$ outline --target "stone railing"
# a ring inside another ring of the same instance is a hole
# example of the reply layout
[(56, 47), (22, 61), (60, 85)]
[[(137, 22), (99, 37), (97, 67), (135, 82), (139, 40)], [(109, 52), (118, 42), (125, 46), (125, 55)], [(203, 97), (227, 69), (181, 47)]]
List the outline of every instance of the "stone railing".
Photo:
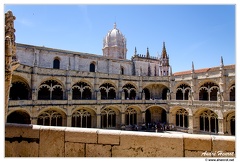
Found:
[(235, 137), (231, 136), (204, 135), (159, 133), (125, 131), (115, 130), (108, 130), (88, 128), (57, 127), (33, 125), (12, 124), (5, 124), (5, 156), (8, 157), (199, 157), (203, 158), (210, 157), (227, 157), (232, 159), (235, 158)]
[[(159, 99), (151, 100), (122, 100), (118, 99), (100, 100), (93, 99), (91, 100), (37, 100), (33, 102), (32, 100), (9, 100), (9, 107), (29, 106), (33, 105), (37, 106), (38, 105), (63, 105), (72, 104), (76, 105), (95, 104), (167, 104), (180, 106), (184, 106), (191, 105), (191, 101), (185, 100), (157, 100)], [(197, 100), (192, 102), (193, 103), (192, 105), (194, 106), (198, 106), (217, 107), (221, 107), (220, 103), (216, 101), (205, 101)], [(235, 101), (224, 101), (223, 104), (224, 107), (235, 109)]]

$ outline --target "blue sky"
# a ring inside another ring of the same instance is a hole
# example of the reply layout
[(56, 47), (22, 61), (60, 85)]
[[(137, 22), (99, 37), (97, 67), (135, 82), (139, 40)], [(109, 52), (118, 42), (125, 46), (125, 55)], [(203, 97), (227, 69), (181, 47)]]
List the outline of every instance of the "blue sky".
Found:
[(73, 51), (90, 53), (102, 55), (103, 39), (109, 30), (113, 28), (114, 21), (117, 23), (117, 27), (125, 36), (127, 40), (127, 58), (130, 59), (134, 53), (135, 46), (139, 54), (146, 54), (147, 46), (151, 56), (156, 56), (161, 53), (163, 41), (165, 41), (167, 52), (169, 54), (173, 72), (190, 70), (193, 61), (196, 69), (216, 66), (220, 66), (220, 58), (222, 55), (225, 65), (234, 64), (236, 60), (235, 25), (235, 5), (135, 5), (72, 5), (4, 5), (4, 12), (11, 10), (16, 17), (15, 25), (16, 33), (16, 42), (21, 43)]

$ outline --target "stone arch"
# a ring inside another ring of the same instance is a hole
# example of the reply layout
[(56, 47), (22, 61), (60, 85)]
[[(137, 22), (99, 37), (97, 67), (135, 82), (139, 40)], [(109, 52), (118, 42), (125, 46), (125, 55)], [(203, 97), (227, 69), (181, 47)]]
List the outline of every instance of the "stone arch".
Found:
[(219, 88), (218, 84), (217, 84), (214, 82), (202, 82), (204, 83), (200, 85), (198, 90), (199, 92), (199, 100), (217, 101), (218, 97)]
[(31, 118), (28, 112), (24, 110), (15, 110), (11, 112), (10, 112), (7, 117), (7, 123), (11, 123), (26, 124), (31, 124), (31, 119), (29, 118)]
[(231, 135), (235, 135), (235, 111), (231, 110), (233, 111), (228, 111), (225, 115), (224, 120), (225, 118), (225, 133)]
[(191, 92), (191, 88), (190, 85), (183, 83), (179, 85), (178, 85), (176, 89), (176, 100), (188, 100), (189, 93)]
[(117, 95), (117, 91), (116, 86), (113, 86), (115, 85), (108, 82), (104, 82), (106, 83), (101, 84), (99, 88), (101, 95), (101, 99), (114, 99), (118, 96), (115, 95)]
[(177, 126), (175, 127), (181, 128), (179, 129), (186, 128), (184, 129), (188, 128), (188, 118), (191, 113), (191, 110), (188, 108), (187, 108), (180, 106), (176, 106), (172, 107), (169, 111), (169, 123), (171, 123), (175, 125)]
[(39, 111), (41, 112), (38, 113), (37, 120), (37, 124), (39, 125), (56, 126), (65, 126), (66, 124), (66, 112), (61, 109), (57, 107), (51, 107), (49, 108), (45, 108)]
[(119, 124), (121, 120), (120, 112), (120, 108), (116, 106), (112, 105), (108, 105), (110, 106), (106, 106), (102, 107), (100, 112), (101, 116), (101, 128), (109, 129), (113, 129), (120, 128), (120, 124)]
[(38, 89), (38, 100), (62, 100), (64, 96), (64, 88), (62, 84), (60, 84), (62, 83), (57, 81), (59, 80), (53, 79), (48, 79), (50, 80), (43, 81), (40, 85)]
[(200, 89), (202, 85), (203, 85), (209, 82), (217, 85), (218, 86), (219, 86), (217, 82), (215, 80), (211, 79), (203, 79), (205, 80), (200, 80), (197, 84), (197, 89)]
[(148, 84), (143, 87), (143, 92), (145, 93), (145, 97), (146, 101), (148, 99), (159, 99), (166, 100), (167, 98), (167, 94), (169, 90), (169, 88), (164, 84)]
[(92, 128), (95, 122), (94, 120), (96, 116), (96, 112), (91, 108), (87, 107), (77, 107), (79, 108), (75, 108), (72, 112), (72, 127), (79, 127)]
[(146, 108), (145, 118), (147, 127), (150, 124), (148, 123), (153, 124), (161, 123), (165, 123), (169, 122), (167, 120), (167, 114), (168, 110), (166, 108), (155, 105), (152, 105)]
[(142, 112), (140, 107), (136, 105), (130, 105), (132, 106), (127, 106), (125, 109), (124, 114), (125, 112), (125, 124), (128, 125), (139, 125), (143, 123), (144, 123), (146, 122), (142, 121), (142, 115), (141, 111)]
[(32, 98), (31, 94), (31, 89), (26, 79), (19, 76), (13, 76), (12, 85), (10, 89), (9, 98), (11, 100), (28, 100)]
[(77, 83), (79, 82), (83, 82), (89, 85), (91, 88), (92, 90), (94, 88), (91, 82), (92, 81), (90, 81), (86, 79), (82, 79), (78, 80), (74, 82), (71, 83), (71, 87)]
[(212, 110), (208, 108), (201, 108), (195, 112), (195, 116), (197, 120), (196, 122), (199, 123), (198, 127), (200, 132), (207, 133), (213, 133), (217, 134), (218, 132), (218, 117), (217, 113)]
[(137, 89), (134, 85), (130, 83), (126, 83), (123, 87), (123, 89), (122, 87), (124, 94), (125, 92), (125, 99), (131, 99), (129, 100), (134, 99), (135, 99), (137, 95)]
[(72, 86), (71, 91), (72, 89), (72, 98), (73, 100), (80, 99), (90, 99), (92, 98), (93, 90), (91, 86), (91, 85), (88, 84), (88, 83), (81, 81), (80, 81), (76, 83)]

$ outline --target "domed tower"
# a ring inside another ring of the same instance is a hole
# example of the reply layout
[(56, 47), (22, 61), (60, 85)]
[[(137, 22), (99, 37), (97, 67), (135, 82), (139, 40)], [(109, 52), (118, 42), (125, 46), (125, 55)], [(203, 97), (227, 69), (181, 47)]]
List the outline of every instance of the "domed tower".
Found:
[(104, 39), (103, 40), (103, 56), (110, 58), (121, 59), (126, 59), (127, 48), (126, 47), (126, 39), (119, 29), (117, 29), (116, 24), (115, 22), (114, 24), (114, 28), (108, 32), (108, 33)]

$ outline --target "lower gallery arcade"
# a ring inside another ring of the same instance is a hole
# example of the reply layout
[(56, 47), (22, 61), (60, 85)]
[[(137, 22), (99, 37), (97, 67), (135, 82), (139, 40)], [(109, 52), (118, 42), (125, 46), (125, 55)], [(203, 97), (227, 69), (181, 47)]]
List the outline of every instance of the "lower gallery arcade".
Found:
[(138, 131), (151, 130), (155, 131), (157, 127), (160, 131), (165, 125), (174, 124), (175, 130), (193, 133), (223, 134), (235, 135), (235, 115), (234, 111), (222, 115), (217, 113), (209, 108), (200, 108), (195, 112), (190, 112), (191, 110), (189, 108), (177, 107), (166, 108), (166, 106), (156, 105), (151, 105), (147, 107), (143, 107), (146, 105), (133, 105), (125, 107), (122, 105), (110, 105), (108, 106), (100, 106), (96, 108), (87, 107), (83, 106), (83, 107), (72, 108), (72, 113), (68, 115), (65, 108), (55, 107), (50, 107), (42, 108), (36, 116), (30, 117), (29, 109), (21, 108), (10, 113), (7, 119), (7, 123), (15, 123), (34, 124), (52, 126), (66, 126), (88, 128), (118, 129), (126, 128), (134, 126), (138, 126)]

